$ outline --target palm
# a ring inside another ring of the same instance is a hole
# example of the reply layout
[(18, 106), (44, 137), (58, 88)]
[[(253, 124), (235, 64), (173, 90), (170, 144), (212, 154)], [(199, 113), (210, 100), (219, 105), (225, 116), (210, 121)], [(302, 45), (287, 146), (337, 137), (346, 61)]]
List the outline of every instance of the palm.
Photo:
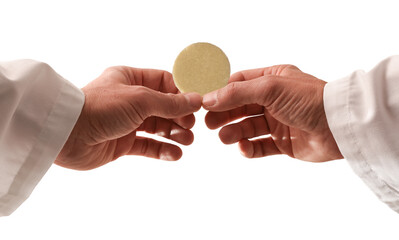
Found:
[(297, 128), (288, 126), (278, 121), (269, 115), (269, 117), (266, 117), (267, 113), (264, 114), (270, 126), (274, 126), (270, 130), (270, 134), (273, 138), (274, 142), (276, 146), (282, 154), (288, 155), (294, 158), (310, 161), (320, 162), (325, 161), (330, 159), (325, 158), (325, 153), (329, 151), (331, 143), (327, 142), (325, 137), (319, 134), (313, 134), (302, 130)]

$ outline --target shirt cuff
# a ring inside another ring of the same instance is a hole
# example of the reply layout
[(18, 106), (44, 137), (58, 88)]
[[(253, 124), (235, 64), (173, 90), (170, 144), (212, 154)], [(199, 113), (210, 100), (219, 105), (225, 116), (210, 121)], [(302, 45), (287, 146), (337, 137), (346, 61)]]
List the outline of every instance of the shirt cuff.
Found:
[(351, 100), (362, 98), (358, 95), (361, 90), (359, 78), (359, 72), (355, 73), (350, 76), (327, 83), (324, 89), (324, 106), (329, 127), (333, 135), (342, 154), (356, 174), (360, 177), (377, 196), (380, 200), (386, 203), (390, 208), (399, 213), (399, 193), (381, 178), (378, 166), (374, 166), (374, 161), (370, 161), (373, 157), (369, 152), (364, 149), (368, 147), (363, 145), (361, 139), (365, 136), (358, 131), (368, 131), (360, 125), (364, 124), (356, 116), (353, 109), (360, 108)]
[(0, 215), (8, 216), (23, 203), (29, 196), (35, 187), (53, 163), (69, 136), (81, 112), (85, 98), (83, 92), (66, 80), (59, 77), (63, 81), (57, 97), (54, 102), (50, 112), (40, 133), (37, 138), (27, 158), (22, 165), (14, 179), (13, 183), (10, 187), (8, 193), (0, 200)]

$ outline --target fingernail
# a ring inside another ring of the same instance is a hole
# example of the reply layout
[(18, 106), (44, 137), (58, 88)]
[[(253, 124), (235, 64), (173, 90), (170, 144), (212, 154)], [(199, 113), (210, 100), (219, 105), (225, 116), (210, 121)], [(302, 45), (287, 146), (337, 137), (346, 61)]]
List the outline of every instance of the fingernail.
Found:
[(202, 99), (202, 97), (197, 93), (186, 93), (188, 94), (184, 94), (184, 98), (185, 97), (187, 101), (190, 106), (196, 109), (201, 107)]
[(205, 95), (204, 95), (203, 99), (203, 103), (204, 107), (210, 107), (216, 104), (216, 96), (217, 98), (216, 92), (211, 92), (213, 93), (209, 93)]

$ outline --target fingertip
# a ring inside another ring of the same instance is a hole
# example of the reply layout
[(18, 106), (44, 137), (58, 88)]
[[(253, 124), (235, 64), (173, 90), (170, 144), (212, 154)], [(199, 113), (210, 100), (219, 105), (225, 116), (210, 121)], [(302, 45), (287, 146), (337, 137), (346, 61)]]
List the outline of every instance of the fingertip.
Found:
[(177, 124), (183, 128), (188, 130), (192, 128), (195, 124), (196, 120), (194, 114), (190, 114), (183, 117), (175, 119), (174, 120)]
[(172, 129), (170, 131), (170, 137), (166, 136), (166, 138), (170, 138), (169, 139), (181, 144), (185, 145), (189, 145), (193, 142), (194, 138), (194, 135), (192, 131), (190, 130), (181, 128), (176, 126), (177, 127), (172, 127)]
[(252, 158), (254, 153), (254, 148), (252, 143), (247, 139), (241, 139), (238, 144), (240, 152), (244, 157), (248, 158)]
[(196, 111), (197, 111), (201, 108), (202, 104), (202, 100), (203, 100), (201, 95), (197, 93), (193, 92), (189, 92), (191, 93), (185, 93), (184, 96), (186, 99), (189, 105)]
[(237, 131), (233, 131), (235, 130), (228, 126), (227, 127), (223, 127), (219, 132), (219, 137), (221, 141), (225, 144), (232, 144), (236, 142), (237, 136)]
[(182, 150), (177, 146), (173, 145), (169, 145), (169, 147), (168, 148), (163, 150), (160, 154), (159, 158), (162, 160), (169, 161), (175, 161), (179, 160), (182, 156)]
[(185, 141), (180, 144), (182, 144), (187, 146), (192, 144), (194, 140), (194, 133), (193, 135), (192, 131), (188, 131), (186, 134), (185, 139)]
[(230, 76), (229, 81), (229, 83), (239, 81), (244, 81), (245, 79), (244, 75), (243, 74), (241, 70), (240, 72), (236, 72)]
[(196, 122), (196, 119), (194, 115), (192, 114), (190, 114), (187, 118), (187, 122), (188, 122), (186, 126), (183, 126), (187, 129), (189, 129), (193, 128)]
[(212, 106), (216, 105), (217, 101), (217, 90), (206, 94), (203, 96), (202, 105), (206, 110), (209, 110)]
[(208, 128), (212, 130), (213, 130), (218, 128), (217, 120), (214, 115), (216, 113), (212, 112), (208, 112), (205, 116), (205, 123)]

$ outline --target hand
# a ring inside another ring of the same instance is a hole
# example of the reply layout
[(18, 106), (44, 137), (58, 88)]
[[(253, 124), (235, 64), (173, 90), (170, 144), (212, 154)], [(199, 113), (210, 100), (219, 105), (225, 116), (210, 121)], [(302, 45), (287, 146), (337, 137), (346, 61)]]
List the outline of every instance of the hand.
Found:
[[(203, 105), (205, 109), (210, 110), (207, 114), (205, 120), (208, 127), (214, 129), (224, 126), (219, 133), (220, 140), (226, 144), (239, 143), (239, 147), (243, 155), (249, 158), (262, 157), (277, 154), (285, 154), (298, 159), (315, 162), (320, 162), (343, 158), (328, 126), (323, 104), (323, 90), (326, 82), (304, 73), (294, 66), (288, 65), (280, 65), (266, 68), (242, 71), (232, 75), (227, 86), (204, 96)], [(240, 122), (226, 125), (231, 122), (241, 118), (247, 118)], [(248, 139), (271, 134), (262, 138), (253, 140)]]
[(98, 78), (90, 83), (82, 89), (85, 95), (85, 104), (78, 120), (66, 143), (54, 163), (64, 167), (79, 170), (89, 170), (106, 164), (124, 155), (137, 155), (166, 160), (178, 160), (182, 154), (181, 149), (176, 145), (136, 136), (136, 131), (144, 131), (148, 133), (157, 134), (174, 141), (186, 145), (192, 144), (194, 134), (189, 130), (193, 127), (195, 119), (192, 113), (200, 109), (202, 99), (200, 95), (194, 93), (180, 94), (174, 84), (170, 73), (165, 71), (124, 67), (113, 67), (108, 69)]

